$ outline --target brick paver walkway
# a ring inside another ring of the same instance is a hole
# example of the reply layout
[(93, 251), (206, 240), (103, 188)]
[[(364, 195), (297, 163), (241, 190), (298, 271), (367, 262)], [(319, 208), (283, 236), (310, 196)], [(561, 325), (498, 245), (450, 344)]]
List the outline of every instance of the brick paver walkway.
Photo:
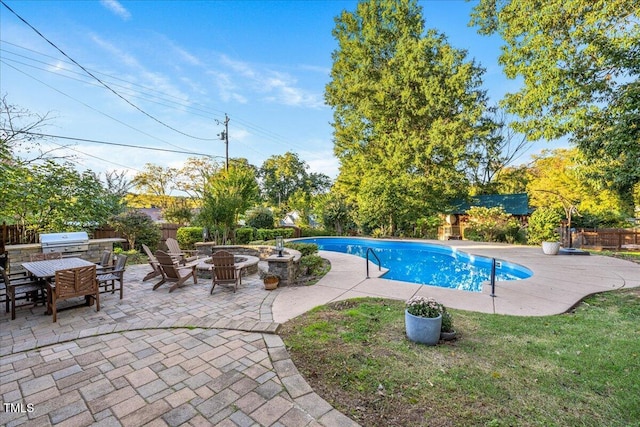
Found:
[(213, 295), (209, 296), (210, 280), (201, 279), (197, 285), (191, 283), (169, 294), (167, 285), (152, 292), (153, 281), (141, 282), (149, 266), (130, 266), (126, 272), (125, 297), (119, 301), (117, 294), (101, 294), (101, 312), (96, 312), (94, 307), (81, 307), (59, 312), (57, 324), (43, 314), (43, 307), (19, 309), (14, 321), (1, 309), (0, 321), (0, 425), (13, 426), (67, 425), (146, 426), (357, 426), (353, 421), (336, 410), (313, 391), (294, 366), (282, 341), (276, 333), (279, 325), (273, 322), (271, 305), (278, 291), (265, 291), (257, 276), (245, 277), (236, 294), (228, 287), (217, 287)]

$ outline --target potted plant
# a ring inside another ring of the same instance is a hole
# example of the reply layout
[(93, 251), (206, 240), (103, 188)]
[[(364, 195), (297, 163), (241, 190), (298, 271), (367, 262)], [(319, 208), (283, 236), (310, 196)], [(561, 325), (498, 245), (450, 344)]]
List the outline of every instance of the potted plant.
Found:
[(450, 341), (456, 339), (456, 333), (453, 327), (453, 320), (451, 315), (446, 309), (443, 305), (442, 321), (440, 339), (446, 341)]
[(263, 281), (265, 289), (268, 290), (272, 290), (276, 289), (279, 283), (280, 279), (280, 278), (277, 274), (271, 273), (265, 273), (263, 277)]
[(407, 336), (411, 341), (432, 346), (437, 344), (440, 338), (442, 326), (443, 313), (445, 312), (444, 306), (431, 297), (415, 296), (407, 301), (405, 305), (405, 324)]

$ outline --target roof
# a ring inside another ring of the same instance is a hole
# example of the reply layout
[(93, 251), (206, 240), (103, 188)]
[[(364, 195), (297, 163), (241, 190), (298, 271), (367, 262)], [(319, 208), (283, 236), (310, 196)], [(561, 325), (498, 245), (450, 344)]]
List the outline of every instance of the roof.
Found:
[(466, 200), (455, 200), (451, 203), (454, 207), (451, 213), (456, 214), (463, 214), (467, 212), (469, 208), (475, 206), (491, 208), (494, 207), (502, 207), (506, 213), (514, 215), (529, 215), (531, 212), (528, 205), (528, 195), (525, 193), (521, 193), (517, 194), (502, 194), (482, 195), (472, 196)]

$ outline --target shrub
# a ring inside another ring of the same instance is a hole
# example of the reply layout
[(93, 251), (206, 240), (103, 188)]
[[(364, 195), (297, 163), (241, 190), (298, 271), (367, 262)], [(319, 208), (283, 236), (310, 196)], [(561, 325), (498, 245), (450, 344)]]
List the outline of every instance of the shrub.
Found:
[(142, 244), (145, 244), (153, 250), (157, 248), (161, 236), (161, 232), (150, 217), (146, 214), (136, 210), (131, 210), (113, 217), (109, 222), (112, 227), (126, 238), (129, 244), (130, 249), (140, 250)]
[(301, 237), (307, 237), (326, 236), (330, 236), (334, 234), (330, 231), (326, 229), (322, 228), (301, 227)]
[(314, 275), (318, 275), (322, 273), (322, 268), (324, 263), (323, 258), (317, 255), (307, 255), (300, 258), (300, 264), (302, 267), (307, 269), (307, 274)]
[(245, 218), (246, 225), (253, 228), (260, 229), (269, 229), (273, 228), (275, 222), (273, 212), (269, 209), (265, 207), (257, 207), (248, 211), (247, 212)]
[(539, 244), (543, 241), (558, 241), (559, 235), (557, 229), (560, 225), (562, 219), (562, 215), (557, 210), (544, 207), (542, 207), (535, 210), (529, 219), (528, 236), (528, 243), (534, 245)]
[(296, 250), (300, 252), (303, 257), (315, 254), (318, 252), (318, 245), (313, 243), (300, 243), (290, 242), (285, 245), (288, 248)]
[(282, 228), (278, 229), (257, 229), (254, 237), (257, 240), (274, 240), (277, 236), (281, 236), (284, 238), (292, 238), (293, 236), (294, 230), (289, 228)]
[(251, 227), (243, 227), (236, 230), (236, 240), (238, 244), (246, 244), (252, 241), (254, 237), (254, 229)]
[(472, 207), (468, 210), (469, 218), (468, 226), (465, 230), (465, 238), (470, 240), (492, 242), (515, 242), (518, 238), (521, 228), (519, 222), (509, 214), (506, 213), (502, 207), (495, 207), (489, 208), (488, 207)]
[(195, 249), (195, 243), (203, 241), (203, 227), (182, 227), (177, 229), (176, 238), (181, 248), (182, 249)]

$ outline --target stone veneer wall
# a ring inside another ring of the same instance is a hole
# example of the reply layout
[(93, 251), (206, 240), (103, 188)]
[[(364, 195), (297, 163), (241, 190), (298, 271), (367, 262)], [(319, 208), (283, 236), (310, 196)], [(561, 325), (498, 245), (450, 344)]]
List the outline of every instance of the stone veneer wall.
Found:
[[(27, 244), (23, 245), (13, 245), (5, 247), (9, 254), (9, 258), (11, 267), (10, 270), (15, 272), (21, 270), (22, 263), (30, 261), (30, 255), (34, 253), (40, 253), (42, 249), (40, 244)], [(97, 263), (100, 259), (102, 252), (105, 250), (113, 251), (113, 244), (117, 242), (122, 242), (126, 240), (119, 238), (108, 238), (104, 239), (93, 239), (89, 241), (88, 251), (66, 255), (69, 256), (77, 256), (88, 261)]]
[(274, 246), (258, 245), (216, 245), (212, 242), (199, 242), (195, 244), (197, 250), (201, 253), (209, 255), (218, 250), (224, 250), (236, 255), (246, 255), (259, 257), (261, 261), (266, 261), (268, 265), (268, 272), (280, 276), (280, 285), (287, 285), (296, 280), (300, 273), (300, 263), (301, 253), (296, 250), (285, 248), (282, 257), (278, 257), (278, 252)]

